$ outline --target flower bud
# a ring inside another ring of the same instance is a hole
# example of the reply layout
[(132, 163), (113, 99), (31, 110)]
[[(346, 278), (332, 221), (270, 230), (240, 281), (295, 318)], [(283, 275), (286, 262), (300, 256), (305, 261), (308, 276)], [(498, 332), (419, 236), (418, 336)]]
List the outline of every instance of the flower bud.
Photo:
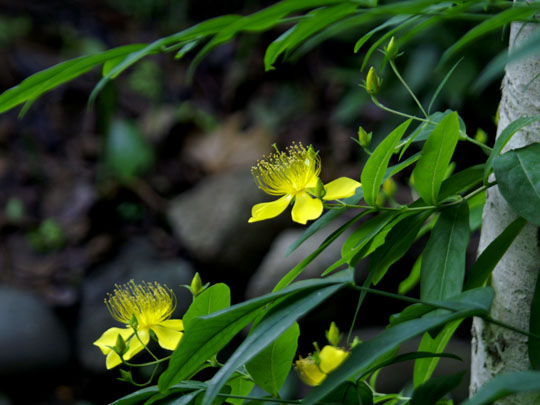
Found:
[(386, 48), (385, 49), (386, 55), (388, 59), (393, 60), (397, 55), (398, 51), (398, 47), (394, 37), (392, 36)]
[(393, 179), (389, 177), (388, 179), (384, 181), (383, 186), (383, 190), (387, 196), (392, 197), (393, 197), (397, 189), (396, 183), (395, 183)]
[(488, 135), (487, 134), (483, 129), (479, 128), (478, 129), (475, 135), (475, 140), (483, 144), (486, 144), (488, 139)]
[(376, 73), (374, 68), (372, 66), (368, 72), (366, 80), (366, 87), (365, 85), (367, 92), (371, 95), (375, 95), (379, 92), (381, 83), (379, 78)]
[(341, 339), (341, 334), (338, 328), (335, 323), (335, 322), (332, 321), (330, 325), (329, 330), (326, 331), (326, 337), (329, 343), (333, 346), (337, 346), (339, 343)]
[(113, 348), (114, 352), (115, 352), (121, 357), (126, 351), (126, 344), (124, 338), (119, 334), (118, 333), (117, 338), (115, 344), (115, 345)]
[(325, 191), (324, 185), (320, 178), (317, 178), (317, 183), (314, 190), (314, 194), (317, 198), (322, 199), (322, 198), (326, 193), (326, 189)]
[(362, 147), (367, 148), (369, 147), (372, 137), (372, 132), (367, 133), (364, 129), (360, 126), (358, 130), (358, 138), (359, 142)]
[(193, 297), (197, 297), (203, 290), (203, 287), (201, 278), (198, 272), (194, 275), (190, 287), (191, 294), (192, 292)]

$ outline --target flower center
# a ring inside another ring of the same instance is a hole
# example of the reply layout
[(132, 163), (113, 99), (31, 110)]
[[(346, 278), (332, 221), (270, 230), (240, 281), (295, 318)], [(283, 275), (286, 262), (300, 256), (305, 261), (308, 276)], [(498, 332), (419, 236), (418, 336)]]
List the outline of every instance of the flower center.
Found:
[(311, 146), (307, 150), (301, 143), (297, 144), (293, 143), (292, 145), (286, 148), (286, 152), (279, 151), (270, 155), (257, 163), (251, 170), (256, 183), (260, 189), (269, 194), (274, 195), (294, 195), (304, 190), (315, 182), (320, 173), (320, 158)]
[(134, 315), (138, 322), (137, 329), (146, 329), (163, 321), (170, 318), (176, 306), (176, 298), (173, 292), (168, 287), (163, 286), (156, 282), (150, 283), (135, 284), (132, 279), (130, 283), (122, 285), (116, 285), (113, 294), (109, 294), (105, 302), (113, 318), (122, 323), (129, 324)]

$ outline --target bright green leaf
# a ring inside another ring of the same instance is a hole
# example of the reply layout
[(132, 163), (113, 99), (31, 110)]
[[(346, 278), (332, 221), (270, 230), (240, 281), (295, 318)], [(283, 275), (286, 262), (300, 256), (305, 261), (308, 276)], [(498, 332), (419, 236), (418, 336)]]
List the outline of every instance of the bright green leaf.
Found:
[(226, 284), (218, 283), (208, 288), (195, 298), (183, 317), (184, 328), (189, 329), (194, 318), (207, 315), (226, 308), (230, 306), (230, 289)]

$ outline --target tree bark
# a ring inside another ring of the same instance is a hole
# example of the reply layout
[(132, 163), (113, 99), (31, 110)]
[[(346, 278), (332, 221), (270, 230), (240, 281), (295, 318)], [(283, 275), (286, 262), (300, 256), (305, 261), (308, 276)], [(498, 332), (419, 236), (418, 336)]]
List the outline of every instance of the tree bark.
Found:
[[(530, 305), (540, 265), (540, 250), (538, 246), (538, 227), (528, 224), (523, 230), (494, 270), (491, 282), (496, 294), (491, 310), (491, 317), (524, 330), (529, 330)], [(474, 318), (472, 330), (472, 358), (470, 394), (474, 394), (482, 385), (495, 376), (506, 372), (530, 369), (527, 347), (527, 337), (485, 322), (481, 319)], [(540, 113), (540, 78), (534, 79), (540, 72), (540, 57), (535, 56), (520, 60), (506, 67), (506, 71), (502, 86), (502, 95), (499, 111), (498, 136), (508, 124), (522, 116), (532, 116)], [(497, 187), (493, 187), (488, 192), (483, 215), (483, 222), (478, 251), (480, 253), (504, 230), (507, 225), (517, 217), (500, 194)], [(516, 133), (505, 147), (504, 151), (520, 147), (540, 141), (540, 121)], [(537, 25), (531, 24), (512, 23), (509, 46), (510, 51), (529, 37)], [(523, 405), (538, 403), (538, 394), (513, 396), (497, 401), (498, 405), (518, 404)]]

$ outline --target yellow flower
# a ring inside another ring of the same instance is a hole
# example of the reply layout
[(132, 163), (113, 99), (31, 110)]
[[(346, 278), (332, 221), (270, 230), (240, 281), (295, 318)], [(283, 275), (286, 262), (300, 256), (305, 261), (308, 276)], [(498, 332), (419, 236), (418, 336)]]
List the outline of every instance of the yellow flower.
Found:
[(300, 379), (305, 383), (311, 386), (315, 386), (321, 384), (323, 380), (345, 360), (348, 356), (349, 352), (339, 348), (329, 345), (325, 345), (318, 355), (318, 365), (313, 356), (309, 356), (308, 358), (301, 358), (295, 362), (295, 370), (298, 374)]
[(265, 158), (252, 168), (252, 173), (259, 188), (268, 194), (282, 197), (272, 202), (255, 204), (252, 209), (252, 215), (248, 222), (255, 222), (275, 217), (282, 213), (290, 203), (294, 203), (292, 210), (292, 220), (305, 225), (308, 220), (316, 219), (322, 214), (323, 208), (322, 200), (333, 200), (350, 197), (361, 184), (353, 179), (342, 177), (335, 180), (324, 186), (324, 193), (317, 192), (320, 181), (319, 176), (321, 168), (320, 158), (311, 146), (307, 149), (301, 144), (293, 144), (284, 151), (278, 151)]
[[(113, 295), (109, 294), (105, 302), (113, 318), (127, 326), (123, 328), (113, 327), (104, 332), (100, 338), (93, 343), (98, 346), (106, 357), (106, 368), (110, 369), (122, 363), (121, 357), (112, 348), (116, 343), (119, 334), (126, 343), (128, 349), (123, 355), (124, 360), (129, 360), (148, 344), (150, 337), (150, 331), (154, 332), (160, 346), (169, 350), (174, 350), (182, 337), (183, 325), (182, 320), (170, 318), (176, 306), (176, 298), (172, 291), (156, 282), (136, 284), (132, 280), (129, 284), (117, 285)], [(136, 322), (131, 321), (136, 318)]]

